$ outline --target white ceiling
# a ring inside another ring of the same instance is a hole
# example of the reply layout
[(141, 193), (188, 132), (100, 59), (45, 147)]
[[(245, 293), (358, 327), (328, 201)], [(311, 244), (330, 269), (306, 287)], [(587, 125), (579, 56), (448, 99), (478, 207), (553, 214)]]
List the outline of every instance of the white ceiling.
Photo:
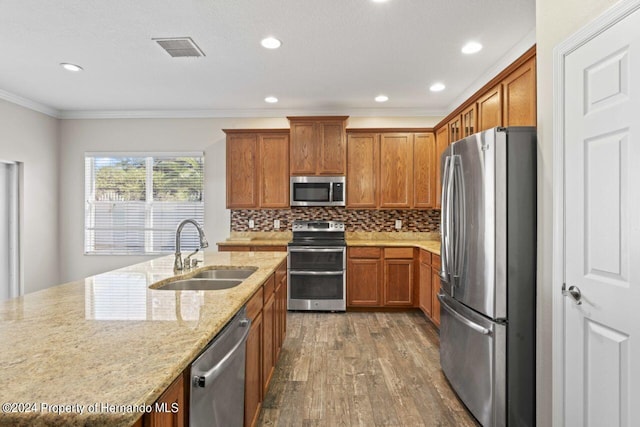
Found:
[[(473, 90), (478, 78), (496, 71), (507, 60), (531, 46), (535, 24), (535, 0), (390, 0), (384, 4), (366, 0), (169, 0), (0, 0), (0, 91), (4, 98), (35, 103), (61, 116), (91, 112), (160, 111), (197, 115), (197, 111), (231, 115), (281, 115), (286, 111), (336, 113), (374, 112), (380, 115), (419, 113), (438, 116), (447, 113), (464, 94)], [(190, 36), (207, 55), (202, 58), (171, 58), (152, 38)], [(468, 57), (460, 53), (461, 46), (471, 39), (484, 44), (482, 52)], [(260, 39), (272, 35), (282, 40), (282, 48), (270, 51), (260, 46)], [(82, 73), (69, 73), (58, 65), (66, 61), (85, 67)], [(427, 88), (435, 81), (445, 82), (447, 90), (431, 94)], [(280, 98), (279, 104), (266, 104), (263, 99), (270, 94)], [(374, 101), (375, 95), (385, 94), (391, 99), (383, 105)]]

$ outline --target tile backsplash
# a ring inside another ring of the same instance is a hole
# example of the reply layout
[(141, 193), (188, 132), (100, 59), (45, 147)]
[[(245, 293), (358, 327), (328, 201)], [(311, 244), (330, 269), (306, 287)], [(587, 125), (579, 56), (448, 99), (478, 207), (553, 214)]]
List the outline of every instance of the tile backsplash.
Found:
[[(355, 210), (338, 207), (305, 207), (299, 208), (272, 210), (231, 210), (231, 232), (260, 231), (290, 231), (292, 222), (296, 220), (341, 220), (345, 222), (346, 230), (352, 232), (439, 232), (440, 210)], [(395, 220), (402, 220), (402, 227), (399, 231), (395, 229)], [(274, 220), (280, 220), (280, 230), (274, 229)], [(254, 228), (249, 229), (249, 220), (254, 220)]]

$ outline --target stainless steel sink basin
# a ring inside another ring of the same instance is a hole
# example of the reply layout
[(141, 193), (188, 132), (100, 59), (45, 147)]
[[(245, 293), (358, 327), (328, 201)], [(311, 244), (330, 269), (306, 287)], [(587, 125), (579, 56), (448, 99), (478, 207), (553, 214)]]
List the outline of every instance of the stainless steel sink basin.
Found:
[(192, 290), (197, 291), (204, 290), (204, 291), (229, 289), (239, 285), (244, 280), (234, 279), (216, 279), (194, 278), (187, 279), (170, 282), (157, 288), (159, 290), (170, 290), (174, 291), (185, 290)]
[(244, 280), (257, 270), (257, 268), (243, 268), (241, 269), (214, 269), (202, 271), (192, 277), (196, 278), (219, 279), (240, 279)]

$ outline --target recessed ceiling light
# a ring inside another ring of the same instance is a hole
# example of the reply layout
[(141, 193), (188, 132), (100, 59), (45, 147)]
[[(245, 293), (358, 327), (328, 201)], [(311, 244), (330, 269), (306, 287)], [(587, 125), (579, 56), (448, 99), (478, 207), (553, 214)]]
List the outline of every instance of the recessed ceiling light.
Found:
[(378, 3), (383, 3), (389, 1), (387, 0), (372, 0), (373, 2)]
[(275, 49), (279, 48), (282, 44), (283, 43), (279, 40), (273, 37), (268, 37), (261, 40), (261, 45), (264, 47), (268, 49)]
[(479, 52), (483, 47), (480, 43), (472, 41), (466, 44), (462, 47), (461, 52), (465, 54), (473, 54)]
[(82, 71), (83, 69), (82, 67), (74, 64), (68, 63), (60, 63), (60, 66), (69, 71), (76, 72)]
[(375, 97), (375, 101), (380, 103), (388, 101), (388, 96), (384, 95), (379, 95)]
[(437, 82), (430, 86), (430, 91), (434, 92), (438, 92), (443, 90), (445, 89), (445, 85), (443, 83)]
[(278, 98), (273, 96), (269, 96), (264, 99), (266, 103), (276, 103), (278, 102)]

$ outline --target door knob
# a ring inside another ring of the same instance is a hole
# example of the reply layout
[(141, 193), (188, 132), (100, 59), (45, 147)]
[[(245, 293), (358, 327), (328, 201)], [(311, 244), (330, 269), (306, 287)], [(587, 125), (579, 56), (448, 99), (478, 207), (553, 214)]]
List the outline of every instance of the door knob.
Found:
[(581, 292), (580, 289), (576, 286), (571, 286), (567, 289), (569, 290), (563, 289), (561, 293), (565, 296), (569, 296), (573, 298), (577, 306), (582, 304), (581, 296)]

